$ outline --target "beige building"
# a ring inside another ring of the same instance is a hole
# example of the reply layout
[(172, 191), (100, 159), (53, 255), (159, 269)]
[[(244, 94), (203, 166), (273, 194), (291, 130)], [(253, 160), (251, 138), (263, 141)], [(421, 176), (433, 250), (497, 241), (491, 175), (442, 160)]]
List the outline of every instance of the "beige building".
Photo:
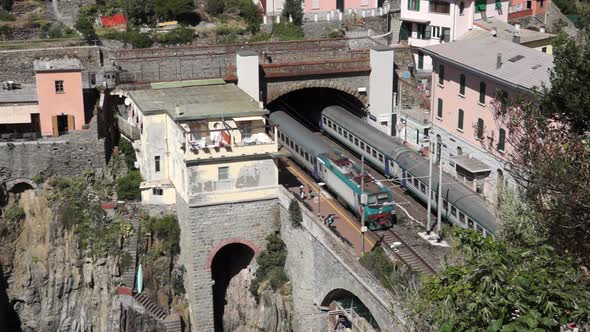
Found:
[(144, 180), (141, 185), (143, 204), (168, 205), (175, 204), (179, 196), (190, 207), (251, 201), (275, 198), (277, 194), (278, 172), (273, 156), (277, 151), (276, 139), (269, 129), (265, 116), (269, 112), (235, 85), (222, 83), (214, 84), (129, 91), (129, 119), (141, 130), (140, 140), (136, 141), (141, 174)]

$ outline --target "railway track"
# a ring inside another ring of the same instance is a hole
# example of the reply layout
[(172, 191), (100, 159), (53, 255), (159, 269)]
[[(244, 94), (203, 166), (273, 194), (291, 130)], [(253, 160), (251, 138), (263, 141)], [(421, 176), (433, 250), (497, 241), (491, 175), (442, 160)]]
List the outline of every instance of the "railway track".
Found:
[(436, 269), (428, 263), (410, 246), (398, 235), (392, 229), (376, 231), (375, 232), (380, 238), (383, 244), (389, 247), (395, 256), (401, 261), (413, 270), (417, 271), (424, 274), (431, 274), (436, 273)]

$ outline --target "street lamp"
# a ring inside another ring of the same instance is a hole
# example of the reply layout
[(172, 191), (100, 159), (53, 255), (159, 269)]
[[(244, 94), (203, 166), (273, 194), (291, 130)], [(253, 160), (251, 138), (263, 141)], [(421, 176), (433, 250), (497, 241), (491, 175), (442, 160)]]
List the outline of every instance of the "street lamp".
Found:
[(326, 185), (324, 184), (326, 183), (320, 182), (318, 184), (318, 217), (322, 218), (321, 217), (321, 188)]

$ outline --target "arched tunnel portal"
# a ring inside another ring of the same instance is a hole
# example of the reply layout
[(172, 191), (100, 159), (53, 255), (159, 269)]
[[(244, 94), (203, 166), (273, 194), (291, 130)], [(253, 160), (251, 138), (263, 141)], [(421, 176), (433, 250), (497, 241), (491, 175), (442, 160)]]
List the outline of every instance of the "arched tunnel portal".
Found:
[(373, 315), (367, 307), (355, 294), (348, 290), (341, 288), (335, 288), (328, 293), (324, 298), (321, 303), (322, 306), (328, 307), (334, 302), (341, 304), (342, 308), (346, 310), (351, 309), (364, 319), (377, 331), (381, 330), (376, 320)]

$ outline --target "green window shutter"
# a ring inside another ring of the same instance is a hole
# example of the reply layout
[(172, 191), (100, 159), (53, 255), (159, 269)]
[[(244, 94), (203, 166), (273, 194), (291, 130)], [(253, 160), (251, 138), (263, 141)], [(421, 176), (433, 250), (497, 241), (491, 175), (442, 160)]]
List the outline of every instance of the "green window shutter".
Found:
[(443, 115), (443, 100), (440, 98), (438, 98), (438, 104), (437, 113), (437, 117), (442, 119)]
[(479, 101), (481, 104), (485, 104), (486, 86), (487, 85), (483, 82), (480, 82), (479, 97)]
[(465, 92), (466, 78), (464, 74), (461, 74), (460, 77), (460, 90), (459, 92), (461, 95), (465, 95)]
[(458, 112), (458, 129), (459, 129), (463, 130), (464, 112), (462, 109), (459, 109)]
[(498, 141), (497, 150), (501, 151), (505, 151), (505, 131), (502, 127), (499, 131), (499, 137)]
[(416, 5), (415, 9), (416, 11), (420, 11), (420, 0), (416, 0)]
[(424, 54), (422, 52), (418, 52), (418, 69), (423, 69), (424, 65)]
[(408, 10), (412, 10), (411, 5), (412, 0), (407, 0), (407, 8)]
[(439, 84), (442, 85), (444, 84), (444, 67), (443, 65), (439, 65)]

